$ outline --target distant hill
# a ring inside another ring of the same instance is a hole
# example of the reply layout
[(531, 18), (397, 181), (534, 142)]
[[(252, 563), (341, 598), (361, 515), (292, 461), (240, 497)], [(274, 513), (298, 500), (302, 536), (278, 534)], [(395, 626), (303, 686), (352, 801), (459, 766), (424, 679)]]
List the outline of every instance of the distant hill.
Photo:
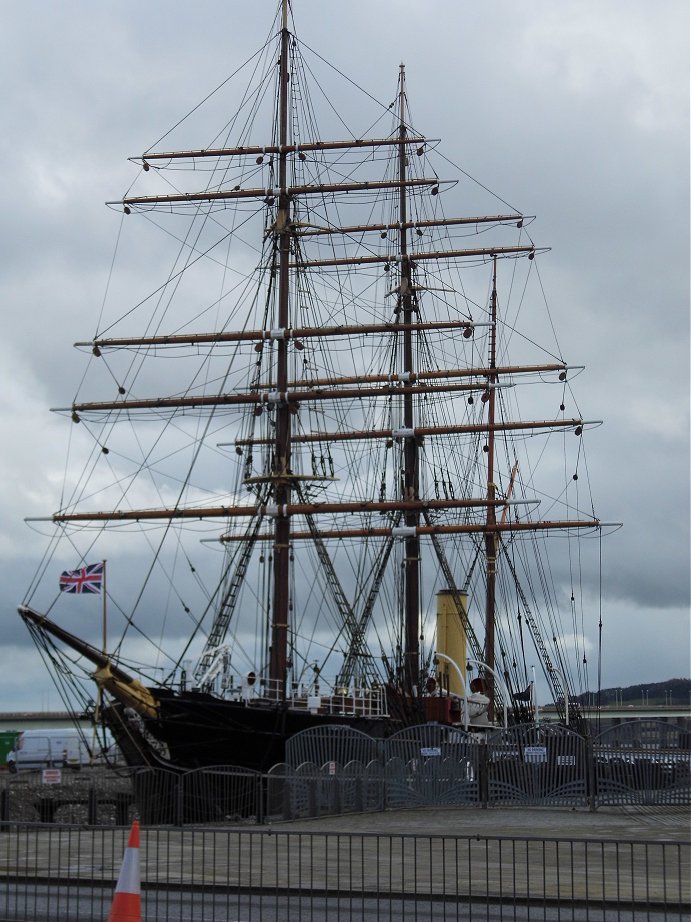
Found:
[[(649, 705), (663, 705), (678, 706), (691, 704), (691, 679), (672, 678), (665, 681), (654, 683), (643, 683), (626, 687), (619, 687), (602, 689), (600, 693), (600, 702), (602, 706), (622, 704)], [(588, 692), (575, 697), (582, 704), (590, 704), (597, 701), (597, 692)]]

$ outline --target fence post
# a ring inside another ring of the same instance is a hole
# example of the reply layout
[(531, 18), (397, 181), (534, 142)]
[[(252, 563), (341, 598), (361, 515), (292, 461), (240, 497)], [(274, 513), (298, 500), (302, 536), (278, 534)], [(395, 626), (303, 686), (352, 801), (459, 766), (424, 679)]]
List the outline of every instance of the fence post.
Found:
[(185, 821), (184, 814), (184, 803), (186, 774), (182, 773), (177, 776), (176, 808), (177, 812), (175, 825), (182, 827)]
[(308, 780), (309, 788), (308, 796), (309, 812), (310, 817), (315, 817), (319, 815), (319, 809), (317, 795), (317, 784), (319, 784), (319, 780), (314, 776)]
[(290, 770), (286, 767), (283, 779), (282, 790), (282, 814), (284, 820), (289, 820), (294, 818), (292, 810), (292, 786), (294, 782), (294, 776), (291, 768)]
[(484, 810), (488, 807), (489, 799), (489, 768), (490, 762), (488, 756), (488, 743), (479, 744), (478, 757), (478, 792), (480, 804)]
[(0, 791), (0, 823), (3, 824), (8, 823), (10, 818), (10, 793), (8, 788), (5, 784)]
[(263, 824), (265, 815), (264, 804), (264, 779), (267, 779), (266, 789), (268, 792), (268, 777), (260, 774), (256, 778), (256, 791), (255, 795), (256, 799), (256, 821), (259, 825)]
[(585, 737), (586, 781), (586, 787), (588, 804), (590, 811), (595, 811), (597, 807), (597, 777), (595, 764), (593, 740), (592, 736), (588, 733)]
[(92, 782), (88, 792), (87, 811), (87, 823), (91, 826), (96, 826), (98, 823), (98, 793)]

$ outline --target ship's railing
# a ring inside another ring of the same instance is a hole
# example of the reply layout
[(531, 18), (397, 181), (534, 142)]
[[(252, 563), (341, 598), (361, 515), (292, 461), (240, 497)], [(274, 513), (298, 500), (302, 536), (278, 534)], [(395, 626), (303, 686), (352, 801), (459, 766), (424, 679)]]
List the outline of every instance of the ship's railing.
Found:
[(290, 694), (289, 701), (289, 706), (298, 710), (306, 709), (314, 714), (333, 716), (384, 717), (388, 715), (386, 703), (386, 696), (383, 688), (369, 688), (337, 689), (324, 694), (318, 688), (313, 688), (306, 694), (302, 691)]
[[(321, 680), (308, 683), (288, 683), (285, 689), (285, 701), (290, 709), (306, 711), (316, 715), (339, 717), (340, 716), (375, 718), (388, 716), (386, 693), (383, 686), (361, 687), (339, 687)], [(251, 674), (237, 684), (230, 682), (226, 683), (222, 690), (223, 699), (258, 703), (264, 701), (270, 704), (284, 702), (284, 684), (278, 680), (260, 679)]]

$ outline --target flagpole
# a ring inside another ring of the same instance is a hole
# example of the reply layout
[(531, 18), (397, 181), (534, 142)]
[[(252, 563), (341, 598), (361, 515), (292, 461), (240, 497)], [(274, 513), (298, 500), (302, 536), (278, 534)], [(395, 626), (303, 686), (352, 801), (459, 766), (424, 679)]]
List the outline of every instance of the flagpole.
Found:
[[(103, 560), (102, 581), (102, 617), (103, 625), (102, 650), (104, 657), (107, 655), (107, 615), (106, 570), (106, 560)], [(99, 683), (97, 695), (96, 711), (94, 727), (94, 738), (92, 742), (92, 762), (95, 756), (97, 724), (101, 722), (101, 715), (103, 699), (103, 689)]]
[(107, 604), (106, 581), (106, 560), (103, 560), (102, 599), (103, 597), (103, 642), (102, 651), (105, 657), (107, 651)]

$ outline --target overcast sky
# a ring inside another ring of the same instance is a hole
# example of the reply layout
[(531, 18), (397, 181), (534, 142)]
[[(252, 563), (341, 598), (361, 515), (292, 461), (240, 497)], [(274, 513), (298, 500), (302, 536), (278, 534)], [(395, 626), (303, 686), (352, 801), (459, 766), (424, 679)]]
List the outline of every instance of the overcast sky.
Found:
[[(577, 391), (586, 416), (606, 422), (589, 440), (589, 468), (600, 517), (626, 525), (603, 544), (603, 687), (689, 676), (689, 27), (688, 0), (528, 0), (520, 5), (510, 0), (351, 0), (347, 3), (293, 0), (300, 39), (381, 99), (393, 98), (399, 62), (405, 61), (413, 122), (431, 137), (441, 137), (458, 164), (518, 209), (538, 216), (530, 234), (553, 251), (540, 264), (562, 343), (569, 342), (568, 360), (588, 366)], [(175, 2), (118, 0), (27, 0), (3, 4), (0, 38), (3, 204), (0, 214), (0, 301), (3, 313), (0, 363), (0, 611), (3, 618), (0, 711), (61, 706), (16, 610), (45, 545), (22, 520), (57, 509), (69, 424), (47, 410), (70, 403), (83, 368), (71, 344), (93, 334), (120, 220), (103, 202), (121, 197), (133, 175), (126, 158), (141, 153), (265, 41), (274, 14), (275, 0)]]

